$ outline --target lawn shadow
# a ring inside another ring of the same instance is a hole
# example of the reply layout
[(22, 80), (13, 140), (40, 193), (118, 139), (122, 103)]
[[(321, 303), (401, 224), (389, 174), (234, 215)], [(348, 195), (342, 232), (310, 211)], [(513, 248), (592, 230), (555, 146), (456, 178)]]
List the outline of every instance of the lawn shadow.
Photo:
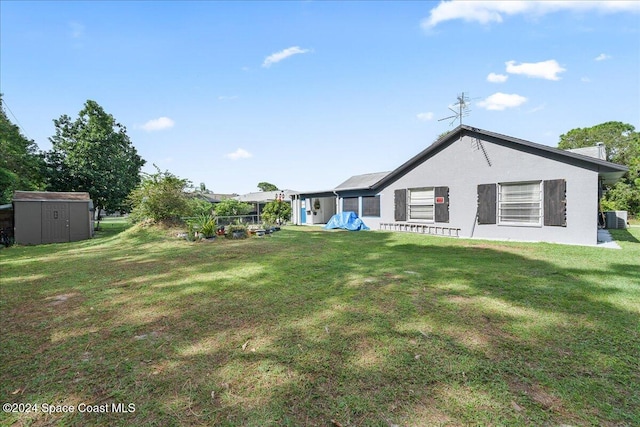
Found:
[(635, 243), (640, 243), (640, 240), (633, 235), (628, 229), (610, 229), (608, 230), (615, 241), (619, 241)]
[[(638, 419), (638, 314), (611, 302), (621, 291), (617, 286), (603, 286), (583, 277), (580, 270), (536, 258), (536, 245), (515, 245), (380, 233), (332, 233), (286, 230), (268, 239), (212, 244), (169, 243), (170, 251), (154, 250), (144, 238), (124, 250), (115, 247), (84, 256), (88, 275), (91, 263), (106, 260), (97, 273), (110, 276), (112, 280), (92, 282), (76, 290), (81, 296), (57, 306), (46, 306), (21, 317), (16, 306), (6, 320), (28, 322), (19, 333), (42, 336), (36, 344), (38, 351), (19, 360), (8, 360), (8, 368), (32, 375), (22, 399), (40, 400), (69, 395), (93, 402), (137, 398), (138, 410), (128, 418), (115, 418), (113, 414), (85, 416), (88, 426), (104, 423), (154, 425), (449, 425), (631, 424)], [(596, 272), (614, 280), (631, 278), (627, 263), (617, 263)], [(19, 387), (14, 379), (3, 374), (2, 398)], [(37, 371), (53, 372), (50, 378), (38, 378)], [(71, 423), (81, 420), (74, 415), (63, 419)], [(59, 282), (54, 292), (64, 291)]]

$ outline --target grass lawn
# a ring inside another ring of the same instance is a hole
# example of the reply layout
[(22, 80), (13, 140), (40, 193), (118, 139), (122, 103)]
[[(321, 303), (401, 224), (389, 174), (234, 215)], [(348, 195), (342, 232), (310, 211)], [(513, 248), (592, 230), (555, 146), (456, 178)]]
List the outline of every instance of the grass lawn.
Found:
[[(0, 425), (279, 426), (579, 425), (615, 426), (640, 425), (640, 227), (613, 231), (623, 250), (558, 245), (492, 242), (381, 232), (326, 232), (312, 227), (290, 227), (269, 237), (241, 241), (221, 240), (210, 243), (188, 243), (161, 229), (126, 228), (125, 222), (104, 222), (98, 237), (86, 242), (0, 249), (0, 400), (28, 413), (0, 413)], [(77, 412), (46, 414), (42, 411), (63, 410), (66, 405)]]

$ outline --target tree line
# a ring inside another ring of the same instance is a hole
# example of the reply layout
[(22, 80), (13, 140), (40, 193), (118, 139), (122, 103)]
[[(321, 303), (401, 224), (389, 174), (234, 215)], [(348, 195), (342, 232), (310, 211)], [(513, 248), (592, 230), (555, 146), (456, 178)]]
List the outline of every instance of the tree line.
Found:
[[(0, 93), (0, 204), (10, 203), (15, 190), (74, 191), (89, 192), (97, 211), (132, 211), (134, 217), (154, 215), (148, 212), (151, 192), (163, 187), (168, 193), (163, 196), (182, 198), (189, 185), (189, 181), (159, 170), (154, 174), (144, 174), (140, 171), (146, 162), (138, 153), (126, 132), (126, 127), (120, 124), (95, 101), (87, 100), (75, 120), (65, 114), (54, 120), (55, 134), (49, 138), (53, 148), (47, 151), (40, 151), (34, 141), (27, 138), (22, 134), (19, 127), (11, 122), (6, 114)], [(603, 143), (607, 151), (607, 160), (627, 166), (629, 170), (621, 180), (606, 189), (601, 204), (603, 210), (625, 210), (634, 216), (640, 216), (640, 135), (631, 124), (611, 121), (588, 128), (578, 128), (561, 135), (558, 148), (563, 149), (587, 147)], [(171, 200), (158, 200), (153, 208), (160, 210), (160, 216), (177, 217), (195, 209), (200, 211), (207, 208), (204, 204), (181, 202), (167, 215), (165, 207)], [(269, 182), (260, 182), (257, 187), (262, 191), (271, 191), (279, 189)], [(246, 210), (247, 206), (241, 206), (240, 210)], [(239, 206), (228, 206), (232, 210)]]
[(75, 191), (88, 192), (98, 213), (103, 210), (116, 211), (128, 209), (127, 198), (131, 191), (141, 183), (141, 168), (146, 164), (133, 145), (124, 126), (119, 123), (96, 102), (88, 99), (75, 120), (65, 114), (54, 120), (55, 134), (49, 138), (53, 148), (47, 151), (39, 151), (35, 142), (24, 137), (19, 128), (9, 120), (4, 109), (0, 110), (0, 147), (3, 154), (0, 160), (0, 203), (9, 203), (15, 190), (38, 190), (71, 192)]

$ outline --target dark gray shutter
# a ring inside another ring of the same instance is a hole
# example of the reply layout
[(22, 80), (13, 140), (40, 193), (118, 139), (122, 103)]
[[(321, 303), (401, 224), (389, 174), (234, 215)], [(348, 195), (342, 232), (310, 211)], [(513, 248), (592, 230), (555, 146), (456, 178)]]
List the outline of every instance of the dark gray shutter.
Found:
[(548, 180), (544, 181), (544, 226), (559, 226), (566, 227), (566, 181), (563, 179), (558, 179), (556, 180)]
[(398, 189), (394, 191), (395, 215), (394, 213), (395, 221), (406, 221), (407, 213), (407, 193), (406, 189)]
[(496, 224), (497, 216), (497, 184), (482, 184), (477, 186), (478, 198), (478, 224)]
[[(435, 187), (434, 191), (435, 201), (435, 222), (449, 223), (449, 187)], [(438, 203), (438, 198), (444, 198), (444, 203)]]

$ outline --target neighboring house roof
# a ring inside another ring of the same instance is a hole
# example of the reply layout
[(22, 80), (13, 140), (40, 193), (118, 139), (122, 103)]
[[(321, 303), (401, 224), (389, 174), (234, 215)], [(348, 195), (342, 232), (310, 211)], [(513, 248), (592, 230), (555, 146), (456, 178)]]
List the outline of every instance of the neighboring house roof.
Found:
[(218, 203), (226, 199), (230, 199), (234, 198), (239, 195), (235, 193), (231, 194), (209, 193), (203, 193), (198, 191), (191, 194), (195, 197), (202, 199), (211, 203)]
[(13, 201), (85, 201), (90, 201), (90, 195), (86, 192), (51, 192), (29, 191), (14, 191)]
[(601, 159), (602, 160), (606, 160), (606, 152), (605, 148), (603, 144), (599, 145), (572, 149), (566, 149), (565, 151), (584, 155), (592, 157)]
[(249, 193), (242, 195), (236, 196), (235, 199), (243, 202), (254, 203), (267, 202), (271, 201), (276, 200), (277, 196), (283, 193), (285, 197), (284, 200), (289, 202), (291, 199), (290, 195), (298, 192), (291, 190), (279, 190), (277, 191), (262, 191)]
[(356, 175), (351, 177), (336, 187), (335, 188), (336, 191), (340, 191), (358, 189), (369, 188), (378, 182), (391, 172), (387, 172), (369, 173), (368, 174)]

